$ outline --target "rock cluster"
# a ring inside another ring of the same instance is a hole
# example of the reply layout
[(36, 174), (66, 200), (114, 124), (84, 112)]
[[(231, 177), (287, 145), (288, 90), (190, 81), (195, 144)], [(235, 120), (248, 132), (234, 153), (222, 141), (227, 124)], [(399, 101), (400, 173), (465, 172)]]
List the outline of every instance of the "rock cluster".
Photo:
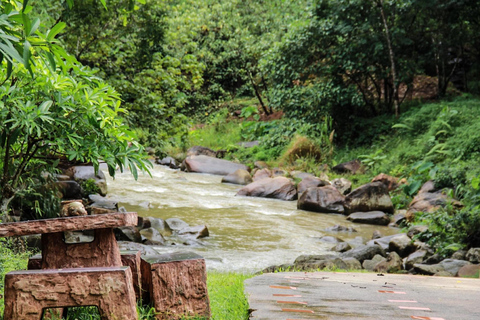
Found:
[[(468, 252), (458, 251), (447, 259), (443, 259), (437, 255), (425, 244), (412, 238), (416, 232), (408, 232), (411, 237), (406, 234), (399, 234), (377, 238), (356, 246), (352, 248), (349, 243), (335, 237), (335, 243), (329, 239), (319, 239), (324, 242), (331, 242), (333, 246), (331, 254), (315, 255), (302, 255), (296, 258), (293, 264), (286, 264), (267, 268), (262, 272), (272, 272), (280, 269), (303, 270), (341, 269), (346, 270), (364, 270), (381, 273), (404, 273), (441, 276), (455, 276), (480, 278), (480, 248), (471, 248)], [(338, 225), (328, 230), (342, 230)]]

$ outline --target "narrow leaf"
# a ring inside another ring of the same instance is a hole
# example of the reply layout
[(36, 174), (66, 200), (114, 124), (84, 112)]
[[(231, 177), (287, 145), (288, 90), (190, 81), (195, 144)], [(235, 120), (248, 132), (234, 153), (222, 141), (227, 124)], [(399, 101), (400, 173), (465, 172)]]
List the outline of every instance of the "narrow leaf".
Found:
[(52, 69), (54, 72), (56, 69), (56, 64), (54, 56), (51, 52), (46, 52), (46, 55)]
[(64, 22), (58, 22), (47, 34), (47, 41), (52, 41), (58, 33), (59, 33), (66, 27), (66, 23)]
[(24, 0), (23, 3), (22, 13), (26, 11), (25, 10), (28, 4), (29, 0)]
[(26, 68), (30, 73), (33, 78), (33, 72), (31, 68), (30, 62), (31, 56), (31, 46), (29, 42), (30, 41), (25, 41), (23, 51), (23, 56), (24, 64)]
[(35, 33), (35, 32), (38, 28), (40, 25), (40, 20), (38, 17), (34, 22), (31, 27), (30, 32), (30, 33), (26, 35), (29, 36), (34, 33)]

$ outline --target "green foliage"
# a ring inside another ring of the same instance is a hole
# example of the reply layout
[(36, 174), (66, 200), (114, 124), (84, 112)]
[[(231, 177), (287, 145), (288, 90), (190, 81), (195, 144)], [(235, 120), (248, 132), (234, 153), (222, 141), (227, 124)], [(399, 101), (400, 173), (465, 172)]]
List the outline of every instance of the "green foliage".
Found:
[(86, 180), (85, 180), (80, 183), (82, 190), (83, 194), (87, 196), (93, 194), (97, 194), (101, 193), (100, 187), (97, 185), (95, 179), (91, 178)]
[(362, 163), (368, 167), (368, 168), (373, 169), (377, 166), (378, 166), (380, 162), (386, 158), (386, 155), (384, 154), (382, 149), (378, 149), (373, 153), (369, 155), (360, 155), (359, 158), (360, 158)]
[[(18, 56), (10, 49), (9, 56), (1, 62), (3, 67), (0, 71), (0, 78), (5, 80), (0, 86), (0, 121), (3, 125), (0, 129), (0, 168), (1, 172), (0, 185), (1, 212), (6, 215), (10, 202), (29, 179), (35, 179), (47, 168), (56, 168), (60, 158), (73, 162), (91, 162), (98, 169), (99, 161), (103, 160), (108, 164), (109, 172), (113, 177), (117, 166), (123, 171), (126, 167), (137, 177), (137, 168), (147, 171), (151, 164), (146, 160), (142, 148), (135, 140), (135, 136), (126, 126), (120, 116), (127, 111), (120, 106), (120, 98), (116, 91), (96, 76), (94, 71), (80, 65), (74, 57), (67, 54), (54, 37), (65, 28), (65, 23), (59, 23), (44, 33), (38, 30), (45, 28), (38, 19), (33, 25), (38, 29), (35, 35), (31, 35), (32, 19), (26, 14), (32, 10), (28, 8), (23, 9), (19, 3), (12, 6), (2, 3), (0, 8), (5, 11), (17, 9), (23, 12), (11, 11), (11, 23), (1, 25), (5, 32), (16, 36), (10, 36), (11, 41), (24, 41), (24, 58)], [(35, 211), (40, 214), (41, 208), (35, 205)], [(22, 14), (23, 19), (14, 19)]]

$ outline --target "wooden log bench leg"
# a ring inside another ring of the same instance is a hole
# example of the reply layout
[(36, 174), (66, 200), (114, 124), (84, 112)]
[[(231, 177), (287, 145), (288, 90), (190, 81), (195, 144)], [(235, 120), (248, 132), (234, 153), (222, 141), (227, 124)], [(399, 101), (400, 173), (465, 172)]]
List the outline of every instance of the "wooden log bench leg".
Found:
[(5, 277), (5, 307), (4, 320), (40, 320), (45, 308), (91, 306), (98, 307), (102, 320), (137, 320), (138, 316), (136, 310), (135, 295), (132, 282), (130, 267), (103, 267), (97, 268), (55, 269), (19, 271), (10, 272)]
[(148, 296), (143, 300), (150, 301), (157, 312), (156, 319), (179, 319), (185, 316), (201, 316), (209, 318), (210, 314), (210, 308), (206, 280), (206, 268), (204, 259), (195, 253), (186, 253), (176, 253), (142, 257), (142, 287), (146, 292)]
[[(120, 251), (121, 257), (122, 265), (130, 267), (132, 274), (132, 279), (136, 297), (137, 300), (140, 300), (142, 291), (141, 284), (141, 251), (127, 250)], [(28, 270), (35, 270), (42, 269), (42, 254), (37, 254), (30, 257), (28, 263)]]

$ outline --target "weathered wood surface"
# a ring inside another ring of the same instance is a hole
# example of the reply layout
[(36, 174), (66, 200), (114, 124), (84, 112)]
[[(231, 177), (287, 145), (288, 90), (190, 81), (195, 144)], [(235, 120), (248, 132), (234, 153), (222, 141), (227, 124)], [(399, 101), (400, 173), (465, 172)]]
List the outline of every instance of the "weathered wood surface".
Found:
[(0, 237), (21, 236), (25, 235), (54, 233), (58, 232), (82, 230), (88, 230), (119, 227), (124, 226), (136, 226), (138, 222), (137, 213), (133, 212), (127, 213), (111, 213), (100, 215), (94, 215), (56, 218), (50, 219), (25, 221), (0, 224)]
[(138, 320), (136, 309), (135, 294), (133, 288), (131, 270), (127, 267), (111, 268), (94, 268), (51, 270), (36, 270), (9, 272), (5, 278), (5, 307), (4, 320), (41, 320), (42, 310), (46, 308), (90, 306), (97, 306), (101, 315), (101, 320)]
[(105, 229), (96, 229), (94, 232), (94, 241), (87, 243), (82, 243), (68, 244), (64, 242), (64, 237), (63, 232), (55, 233), (42, 234), (42, 269), (74, 268), (91, 267), (105, 267), (122, 266), (120, 253), (112, 227)]
[(175, 253), (163, 255), (142, 257), (142, 288), (148, 291), (150, 296), (150, 300), (157, 313), (156, 319), (180, 319), (185, 316), (192, 316), (197, 315), (209, 318), (210, 314), (209, 300), (206, 282), (206, 268), (204, 259), (196, 254), (190, 253)]

